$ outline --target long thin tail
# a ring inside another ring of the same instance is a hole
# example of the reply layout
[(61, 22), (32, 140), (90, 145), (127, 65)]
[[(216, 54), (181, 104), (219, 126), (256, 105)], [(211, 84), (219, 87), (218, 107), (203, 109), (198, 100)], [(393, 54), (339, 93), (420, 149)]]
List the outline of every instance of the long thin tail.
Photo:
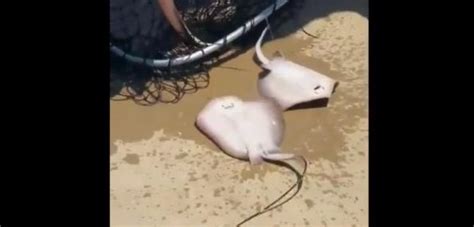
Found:
[(263, 55), (261, 48), (261, 44), (264, 37), (269, 28), (269, 26), (267, 26), (262, 32), (262, 33), (257, 42), (255, 47), (256, 51), (256, 54), (258, 59), (262, 64), (263, 67), (265, 67), (265, 65), (269, 64), (270, 61)]
[(266, 159), (272, 160), (275, 161), (281, 161), (286, 160), (293, 159), (297, 156), (296, 155), (288, 153), (263, 153), (263, 157)]
[[(271, 160), (279, 160), (277, 161), (292, 159), (299, 158), (303, 161), (304, 165), (304, 170), (300, 173), (290, 165), (284, 162), (288, 168), (289, 168), (297, 174), (297, 181), (285, 192), (262, 210), (257, 212), (240, 222), (237, 226), (238, 227), (256, 217), (274, 209), (281, 206), (293, 198), (298, 193), (302, 186), (303, 181), (303, 177), (304, 177), (306, 172), (308, 163), (306, 159), (302, 156), (290, 154), (285, 154), (279, 153), (278, 156), (275, 154), (270, 155), (266, 154), (264, 158)], [(288, 193), (292, 191), (297, 186), (297, 190), (290, 197), (276, 205), (275, 204), (285, 197)]]

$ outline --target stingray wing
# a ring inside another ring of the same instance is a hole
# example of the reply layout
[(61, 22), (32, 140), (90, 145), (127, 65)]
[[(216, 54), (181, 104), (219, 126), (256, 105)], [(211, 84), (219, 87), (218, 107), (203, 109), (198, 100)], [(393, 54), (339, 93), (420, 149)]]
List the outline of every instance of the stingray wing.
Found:
[(196, 122), (197, 127), (213, 141), (218, 146), (227, 153), (237, 158), (247, 158), (247, 150), (244, 142), (237, 132), (237, 128), (235, 123), (235, 119), (229, 117), (219, 113), (220, 112), (215, 110), (222, 107), (212, 103), (209, 103), (198, 115)]

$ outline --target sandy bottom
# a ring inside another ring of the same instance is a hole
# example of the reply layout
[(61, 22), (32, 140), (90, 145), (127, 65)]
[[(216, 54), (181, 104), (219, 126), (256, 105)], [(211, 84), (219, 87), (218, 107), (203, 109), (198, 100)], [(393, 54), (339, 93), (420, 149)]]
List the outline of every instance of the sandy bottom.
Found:
[[(245, 218), (264, 207), (278, 197), (295, 181), (295, 174), (288, 169), (270, 164), (252, 167), (248, 163), (227, 156), (195, 128), (194, 121), (198, 113), (211, 98), (228, 95), (235, 95), (245, 99), (257, 98), (256, 82), (258, 74), (262, 71), (253, 60), (254, 48), (210, 71), (210, 85), (193, 94), (188, 94), (177, 104), (159, 104), (148, 107), (138, 105), (130, 101), (111, 101), (111, 181), (110, 185), (111, 199), (111, 226), (234, 226)], [(304, 24), (305, 30), (318, 38), (313, 38), (299, 30), (279, 39), (266, 42), (263, 49), (267, 56), (278, 50), (284, 53), (285, 57), (299, 64), (304, 65), (338, 80), (340, 84), (327, 107), (284, 112), (287, 129), (282, 147), (284, 151), (303, 155), (310, 161), (302, 189), (291, 201), (248, 222), (243, 226), (368, 226), (368, 19), (355, 11), (335, 11), (310, 20)], [(315, 1), (302, 9), (300, 17), (312, 15), (311, 4), (328, 4)], [(367, 7), (367, 1), (352, 1), (359, 7)], [(290, 22), (274, 33), (282, 32), (294, 24)]]

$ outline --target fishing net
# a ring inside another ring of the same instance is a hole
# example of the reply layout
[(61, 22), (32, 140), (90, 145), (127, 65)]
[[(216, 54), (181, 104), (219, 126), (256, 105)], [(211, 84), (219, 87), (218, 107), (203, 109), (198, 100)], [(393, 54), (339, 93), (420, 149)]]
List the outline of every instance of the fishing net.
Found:
[[(209, 69), (237, 55), (254, 44), (256, 35), (262, 30), (257, 28), (249, 31), (230, 44), (226, 44), (214, 52), (206, 56), (182, 65), (158, 67), (138, 61), (133, 62), (126, 58), (125, 54), (136, 56), (146, 59), (176, 59), (183, 56), (187, 56), (203, 49), (202, 45), (180, 39), (164, 17), (158, 5), (157, 0), (110, 0), (110, 45), (120, 49), (124, 54), (110, 53), (111, 100), (126, 100), (131, 99), (142, 105), (151, 105), (157, 103), (176, 103), (186, 94), (193, 93), (209, 85)], [(175, 0), (175, 4), (190, 32), (204, 42), (213, 43), (238, 28), (271, 5), (275, 6), (276, 0)], [(274, 29), (291, 16), (297, 5), (294, 1), (290, 1), (279, 10), (274, 9), (273, 13), (267, 21), (271, 21), (271, 25)], [(264, 22), (258, 26), (265, 26)]]

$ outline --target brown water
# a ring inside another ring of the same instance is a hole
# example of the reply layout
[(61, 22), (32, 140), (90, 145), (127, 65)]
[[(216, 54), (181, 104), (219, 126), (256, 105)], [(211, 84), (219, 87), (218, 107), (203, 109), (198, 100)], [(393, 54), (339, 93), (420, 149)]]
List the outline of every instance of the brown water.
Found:
[[(191, 139), (201, 144), (208, 146), (213, 149), (218, 148), (198, 131), (194, 125), (195, 118), (209, 100), (215, 97), (233, 95), (249, 100), (258, 98), (256, 83), (259, 74), (262, 70), (252, 59), (254, 53), (252, 50), (210, 71), (210, 84), (208, 88), (199, 90), (196, 94), (187, 95), (177, 104), (158, 104), (154, 106), (140, 106), (131, 101), (111, 102), (111, 147), (113, 148), (113, 141), (119, 139), (130, 142), (148, 138), (158, 129), (164, 129), (167, 134), (178, 136), (185, 139)], [(328, 109), (309, 109), (285, 112), (284, 117), (288, 123), (285, 140), (283, 146), (284, 150), (300, 149), (302, 154), (311, 159), (316, 159), (320, 155), (335, 161), (337, 152), (330, 152), (342, 145), (342, 134), (334, 130), (326, 131), (324, 137), (310, 137), (319, 128), (336, 128), (341, 116), (330, 114)], [(300, 54), (296, 51), (308, 45), (310, 41), (302, 41), (295, 39), (282, 39), (266, 44), (263, 49), (270, 55), (278, 50), (283, 52), (285, 56), (295, 62), (317, 70), (337, 80), (343, 79), (342, 75), (336, 71), (331, 71), (328, 64)], [(323, 153), (311, 153), (301, 147), (304, 143), (311, 147), (318, 147)], [(344, 113), (354, 117), (361, 115), (360, 110), (355, 109)], [(324, 142), (324, 138), (330, 138), (338, 142), (328, 143)], [(331, 101), (337, 100), (341, 97), (336, 92)], [(302, 130), (309, 133), (307, 137), (301, 137)]]

